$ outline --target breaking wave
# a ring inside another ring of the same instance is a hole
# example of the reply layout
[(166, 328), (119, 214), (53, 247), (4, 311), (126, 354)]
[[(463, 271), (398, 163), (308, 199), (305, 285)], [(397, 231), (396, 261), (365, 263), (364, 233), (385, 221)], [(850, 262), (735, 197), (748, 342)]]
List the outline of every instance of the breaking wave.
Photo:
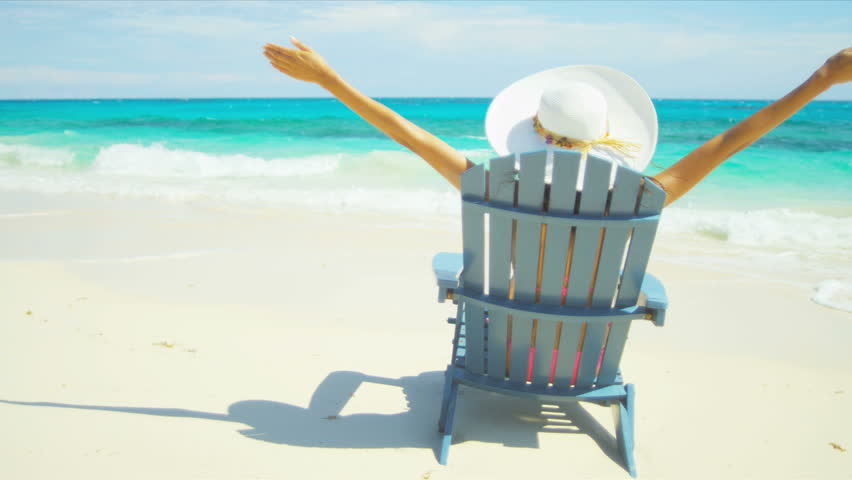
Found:
[(196, 178), (219, 177), (252, 177), (275, 176), (280, 177), (313, 175), (330, 173), (338, 168), (341, 155), (323, 155), (294, 159), (290, 158), (264, 159), (240, 154), (232, 155), (216, 155), (193, 151), (169, 149), (157, 144), (146, 146), (127, 144), (115, 144), (100, 150), (92, 164), (92, 173), (129, 176), (174, 177), (192, 177)]

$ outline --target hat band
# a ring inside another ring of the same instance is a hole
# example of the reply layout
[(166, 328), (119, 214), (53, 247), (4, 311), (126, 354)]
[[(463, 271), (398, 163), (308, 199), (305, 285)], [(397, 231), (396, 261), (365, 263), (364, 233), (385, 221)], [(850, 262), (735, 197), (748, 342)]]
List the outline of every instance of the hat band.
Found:
[(588, 153), (593, 147), (602, 146), (609, 148), (627, 157), (637, 157), (641, 149), (641, 145), (637, 143), (611, 138), (608, 132), (603, 136), (590, 141), (563, 136), (549, 130), (542, 126), (537, 114), (533, 118), (533, 125), (536, 132), (550, 145), (555, 145), (564, 148), (578, 150), (583, 153)]

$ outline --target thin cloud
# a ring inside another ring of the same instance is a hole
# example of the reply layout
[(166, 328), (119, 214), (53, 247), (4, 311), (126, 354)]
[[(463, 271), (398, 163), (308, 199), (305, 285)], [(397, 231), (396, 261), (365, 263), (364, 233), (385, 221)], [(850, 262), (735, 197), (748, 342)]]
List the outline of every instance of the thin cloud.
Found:
[(49, 66), (30, 66), (28, 67), (6, 67), (0, 68), (0, 84), (20, 84), (25, 83), (56, 86), (83, 86), (98, 85), (121, 86), (133, 86), (147, 84), (158, 81), (167, 81), (179, 83), (229, 84), (250, 81), (249, 77), (227, 73), (170, 72), (161, 74), (117, 72), (86, 70), (62, 69)]
[(154, 80), (156, 76), (152, 74), (95, 71), (63, 69), (47, 66), (32, 66), (28, 67), (0, 67), (0, 83), (7, 84), (20, 84), (75, 85), (106, 84), (139, 85)]
[(451, 6), (418, 2), (390, 3), (363, 2), (338, 5), (334, 8), (311, 8), (300, 11), (303, 18), (295, 22), (292, 27), (312, 34), (323, 33), (346, 34), (346, 33), (391, 35), (394, 42), (410, 43), (413, 39), (421, 48), (437, 52), (452, 51), (458, 53), (481, 47), (479, 39), (485, 38), (487, 43), (497, 38), (501, 47), (515, 50), (515, 46), (523, 46), (535, 42), (536, 33), (548, 34), (549, 30), (561, 28), (562, 24), (551, 17), (526, 13), (522, 8), (511, 6), (490, 6), (486, 9), (466, 6)]
[(303, 9), (301, 13), (304, 17), (293, 26), (310, 33), (367, 34), (383, 37), (388, 45), (414, 45), (426, 54), (460, 57), (524, 56), (528, 59), (553, 59), (556, 63), (578, 58), (581, 62), (596, 58), (611, 61), (638, 59), (669, 63), (713, 57), (720, 58), (733, 58), (745, 56), (747, 52), (793, 49), (805, 52), (838, 50), (850, 42), (849, 33), (834, 33), (823, 30), (790, 33), (787, 27), (779, 26), (776, 31), (742, 32), (742, 22), (721, 23), (717, 20), (691, 21), (688, 28), (679, 23), (613, 22), (578, 21), (554, 15), (531, 14), (521, 7), (495, 5), (487, 8), (413, 2), (397, 3), (352, 3), (331, 7)]
[(141, 30), (151, 34), (172, 34), (208, 37), (236, 36), (263, 31), (273, 31), (281, 26), (278, 23), (208, 15), (170, 15), (148, 14), (143, 16), (109, 18), (102, 21), (102, 24), (113, 28)]

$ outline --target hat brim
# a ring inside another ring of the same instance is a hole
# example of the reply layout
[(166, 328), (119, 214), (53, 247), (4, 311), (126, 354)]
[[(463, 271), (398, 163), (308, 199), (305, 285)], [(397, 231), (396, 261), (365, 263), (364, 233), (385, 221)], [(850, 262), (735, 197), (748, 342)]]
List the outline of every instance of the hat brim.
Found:
[(490, 104), (486, 117), (486, 136), (493, 149), (501, 155), (554, 148), (534, 131), (532, 119), (536, 114), (542, 92), (568, 82), (582, 82), (597, 88), (607, 100), (610, 137), (640, 144), (640, 152), (634, 157), (625, 156), (606, 147), (593, 147), (591, 153), (642, 172), (647, 166), (655, 151), (658, 135), (657, 115), (650, 97), (636, 81), (624, 73), (609, 67), (594, 65), (573, 65), (546, 70), (529, 76), (515, 82), (499, 93)]

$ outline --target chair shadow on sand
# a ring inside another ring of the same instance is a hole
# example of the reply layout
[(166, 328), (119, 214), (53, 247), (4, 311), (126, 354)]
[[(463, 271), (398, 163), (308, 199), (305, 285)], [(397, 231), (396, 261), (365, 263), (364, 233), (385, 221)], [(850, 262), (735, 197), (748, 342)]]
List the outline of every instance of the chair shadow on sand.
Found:
[[(64, 403), (0, 400), (2, 404), (75, 409), (234, 422), (249, 427), (238, 430), (242, 435), (255, 440), (296, 446), (328, 448), (431, 448), (437, 455), (438, 439), (437, 426), (444, 375), (442, 370), (394, 379), (372, 376), (350, 371), (337, 371), (329, 374), (316, 389), (307, 408), (269, 400), (246, 400), (230, 404), (227, 414), (223, 414), (176, 408), (154, 408), (68, 404)], [(588, 435), (610, 459), (623, 467), (613, 436), (578, 403), (551, 405), (532, 400), (502, 396), (471, 389), (461, 389), (465, 401), (459, 402), (455, 443), (470, 441), (498, 443), (513, 447), (537, 448), (539, 432), (556, 432)], [(408, 407), (407, 411), (392, 414), (364, 413), (340, 415), (342, 409), (363, 382), (402, 388)], [(485, 401), (488, 408), (480, 408)]]

